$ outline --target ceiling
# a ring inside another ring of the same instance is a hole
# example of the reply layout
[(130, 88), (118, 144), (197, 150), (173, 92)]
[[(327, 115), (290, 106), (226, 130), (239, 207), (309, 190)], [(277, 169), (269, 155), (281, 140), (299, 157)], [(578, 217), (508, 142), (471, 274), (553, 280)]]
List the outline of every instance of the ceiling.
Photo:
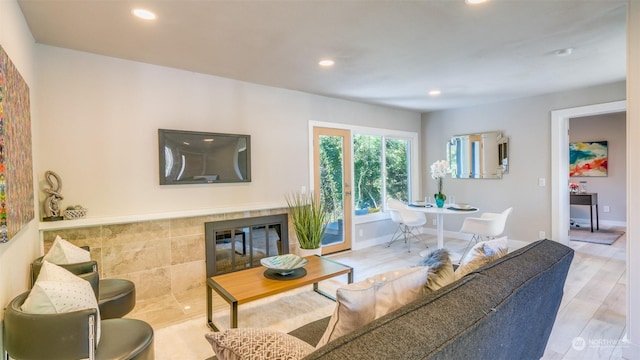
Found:
[[(486, 103), (624, 80), (626, 75), (626, 0), (493, 0), (481, 5), (468, 5), (462, 0), (395, 1), (263, 0), (226, 1), (218, 0), (166, 0), (146, 1), (100, 0), (18, 0), (32, 34), (38, 43), (202, 73), (327, 96), (424, 112)], [(144, 21), (130, 15), (134, 5), (156, 12), (157, 20)], [(316, 63), (323, 58), (333, 58), (336, 63), (332, 68), (322, 68)], [(555, 50), (573, 48), (570, 56), (556, 56)], [(428, 96), (431, 89), (441, 89), (441, 96)]]

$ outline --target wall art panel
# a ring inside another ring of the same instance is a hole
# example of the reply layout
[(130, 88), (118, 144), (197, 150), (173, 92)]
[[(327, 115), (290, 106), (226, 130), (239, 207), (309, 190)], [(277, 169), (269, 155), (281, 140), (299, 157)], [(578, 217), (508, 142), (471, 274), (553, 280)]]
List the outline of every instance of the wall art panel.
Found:
[(578, 142), (570, 144), (570, 177), (584, 176), (586, 177), (593, 176), (607, 176), (608, 172), (608, 141), (596, 141), (594, 142)]
[(12, 238), (23, 227), (34, 218), (34, 206), (31, 127), (29, 88), (24, 80), (2, 47), (0, 45), (0, 242), (5, 242)]

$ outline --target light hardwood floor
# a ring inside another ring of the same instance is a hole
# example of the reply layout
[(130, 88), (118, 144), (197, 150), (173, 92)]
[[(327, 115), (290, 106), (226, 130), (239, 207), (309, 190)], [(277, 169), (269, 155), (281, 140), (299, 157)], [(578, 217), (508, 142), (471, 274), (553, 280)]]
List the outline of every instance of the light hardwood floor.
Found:
[[(570, 242), (569, 246), (575, 250), (575, 255), (566, 281), (564, 297), (543, 360), (566, 359), (621, 359), (625, 327), (625, 290), (626, 236), (624, 235), (612, 245), (602, 245), (580, 242)], [(202, 290), (176, 297), (168, 297), (146, 302), (140, 302), (131, 316), (149, 321), (157, 331), (170, 332), (175, 328), (176, 336), (166, 336), (171, 339), (179, 339), (179, 332), (185, 332), (182, 324), (186, 320), (202, 317), (204, 313), (204, 302)], [(419, 251), (424, 249), (424, 243), (412, 243), (412, 252), (408, 254), (406, 245), (401, 242), (395, 242), (390, 247), (380, 245), (356, 251), (350, 251), (329, 256), (334, 259), (354, 267), (354, 281), (358, 281), (379, 273), (417, 264), (420, 260)], [(445, 239), (446, 246), (453, 251), (461, 251), (467, 245), (465, 241), (453, 239)], [(435, 237), (426, 235), (426, 242), (433, 250), (435, 247)], [(522, 341), (526, 341), (526, 327), (523, 327)], [(338, 281), (328, 284), (330, 292), (332, 286), (339, 286)], [(521, 243), (513, 242), (514, 248), (519, 247)]]

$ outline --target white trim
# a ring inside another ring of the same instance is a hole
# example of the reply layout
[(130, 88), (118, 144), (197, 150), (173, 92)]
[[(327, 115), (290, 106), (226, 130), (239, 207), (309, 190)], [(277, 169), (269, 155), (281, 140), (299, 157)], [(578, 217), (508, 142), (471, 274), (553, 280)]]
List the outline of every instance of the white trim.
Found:
[(388, 243), (390, 241), (391, 235), (387, 235), (389, 236), (385, 236), (373, 238), (367, 240), (357, 241), (352, 242), (352, 249), (350, 250), (361, 250), (367, 248), (384, 244)]
[[(624, 227), (628, 226), (626, 221), (604, 220), (599, 220), (599, 225), (602, 230), (602, 228), (617, 227)], [(590, 228), (590, 218), (578, 218), (572, 217), (574, 218), (570, 218), (576, 222), (576, 223), (580, 225), (580, 227)], [(594, 218), (594, 231), (596, 226), (595, 221), (596, 221)]]
[[(392, 234), (356, 242), (353, 245), (352, 250), (359, 250), (388, 243), (391, 240)], [(450, 238), (470, 241), (471, 235), (455, 231), (444, 231), (445, 238)], [(509, 252), (530, 244), (530, 242), (512, 239), (508, 239), (509, 245)], [(437, 232), (435, 228), (427, 227), (421, 227), (419, 231), (421, 235), (431, 235), (435, 237)], [(436, 249), (430, 248), (431, 252)]]
[(353, 215), (353, 224), (355, 225), (376, 222), (386, 220), (391, 218), (387, 211), (380, 211), (380, 212), (362, 215)]
[(626, 100), (551, 111), (551, 203), (551, 235), (553, 239), (564, 244), (568, 244), (569, 238), (568, 234), (569, 228), (569, 193), (567, 189), (569, 178), (567, 166), (569, 162), (569, 137), (568, 132), (570, 118), (627, 111), (626, 110)]
[(632, 343), (627, 339), (627, 342), (621, 345), (622, 349), (622, 355), (623, 359), (634, 360), (640, 360), (640, 346), (637, 345)]
[(230, 207), (224, 207), (173, 212), (149, 214), (128, 215), (113, 217), (100, 217), (50, 222), (39, 222), (39, 231), (76, 228), (112, 224), (123, 224), (144, 221), (161, 220), (211, 215), (228, 213), (257, 211), (273, 209), (288, 208), (285, 201), (281, 202), (256, 204), (246, 204)]
[(407, 131), (382, 128), (367, 127), (352, 125), (319, 121), (309, 120), (310, 129), (310, 133), (313, 137), (313, 127), (320, 127), (340, 129), (349, 130), (364, 134), (377, 135), (388, 135), (406, 137), (410, 137), (417, 136), (418, 132)]

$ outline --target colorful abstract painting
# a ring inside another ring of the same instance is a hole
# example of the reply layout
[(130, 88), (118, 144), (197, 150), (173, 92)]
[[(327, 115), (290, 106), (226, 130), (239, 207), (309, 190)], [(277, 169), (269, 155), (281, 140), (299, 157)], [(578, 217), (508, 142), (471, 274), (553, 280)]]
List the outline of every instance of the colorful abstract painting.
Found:
[(595, 142), (578, 142), (570, 144), (570, 176), (575, 177), (586, 176), (584, 177), (607, 176), (608, 166), (608, 141), (597, 141)]
[(29, 89), (26, 83), (0, 45), (0, 242), (7, 242), (30, 221), (34, 218), (34, 204), (31, 130)]

